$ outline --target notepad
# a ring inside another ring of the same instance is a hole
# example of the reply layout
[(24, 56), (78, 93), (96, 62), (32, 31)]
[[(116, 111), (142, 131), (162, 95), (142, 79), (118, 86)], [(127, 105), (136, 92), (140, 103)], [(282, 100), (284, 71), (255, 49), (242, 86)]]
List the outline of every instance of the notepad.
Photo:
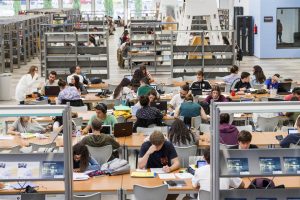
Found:
[(79, 181), (80, 180), (88, 180), (89, 178), (89, 176), (83, 173), (75, 173), (74, 171), (73, 176), (73, 180)]
[(180, 179), (188, 179), (193, 178), (193, 175), (189, 173), (175, 173), (175, 176), (179, 178)]
[(15, 138), (13, 136), (7, 135), (1, 135), (0, 138), (0, 140), (12, 140)]
[(164, 172), (162, 168), (150, 168), (150, 171), (158, 174), (167, 173), (165, 172)]
[(158, 174), (159, 178), (162, 179), (175, 179), (176, 178), (174, 174), (172, 173), (166, 173), (162, 174)]
[(131, 175), (131, 177), (142, 178), (151, 178), (155, 177), (155, 173), (151, 172), (141, 172), (135, 171), (137, 172), (132, 172)]

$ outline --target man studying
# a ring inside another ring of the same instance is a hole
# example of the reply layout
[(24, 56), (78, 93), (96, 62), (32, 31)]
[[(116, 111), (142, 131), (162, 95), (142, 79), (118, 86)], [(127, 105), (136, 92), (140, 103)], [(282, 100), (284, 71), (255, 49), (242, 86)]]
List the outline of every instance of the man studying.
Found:
[(243, 130), (238, 134), (238, 145), (232, 146), (231, 145), (230, 149), (256, 149), (259, 147), (255, 146), (257, 145), (251, 144), (252, 139), (252, 135), (249, 131)]
[(245, 91), (251, 88), (250, 79), (250, 73), (246, 72), (242, 72), (241, 75), (241, 77), (239, 81), (235, 84), (234, 88), (238, 91)]
[(157, 131), (154, 131), (151, 135), (149, 139), (149, 141), (144, 142), (141, 147), (139, 155), (138, 164), (138, 168), (142, 169), (145, 168), (162, 168), (164, 172), (168, 173), (173, 171), (179, 169), (180, 165), (179, 159), (176, 151), (172, 143), (166, 140), (164, 136), (161, 132)]

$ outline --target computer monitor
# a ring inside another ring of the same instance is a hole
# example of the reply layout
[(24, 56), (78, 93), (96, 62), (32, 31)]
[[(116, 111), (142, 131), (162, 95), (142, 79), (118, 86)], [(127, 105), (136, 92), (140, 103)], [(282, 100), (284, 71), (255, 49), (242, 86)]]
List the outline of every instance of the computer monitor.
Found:
[(110, 135), (112, 135), (112, 129), (111, 125), (102, 125), (101, 132), (102, 133)]
[(157, 85), (153, 84), (151, 84), (150, 87), (151, 87), (156, 90), (157, 90)]
[(290, 82), (282, 82), (284, 83), (280, 83), (279, 82), (278, 87), (277, 93), (282, 93), (286, 94), (291, 93), (290, 90), (291, 92), (291, 87), (292, 83)]
[(58, 96), (60, 91), (60, 87), (58, 86), (45, 86), (44, 91), (45, 89), (45, 96)]
[(167, 112), (167, 101), (158, 101), (156, 102), (151, 102), (150, 105), (151, 107), (155, 107), (161, 111), (166, 112)]

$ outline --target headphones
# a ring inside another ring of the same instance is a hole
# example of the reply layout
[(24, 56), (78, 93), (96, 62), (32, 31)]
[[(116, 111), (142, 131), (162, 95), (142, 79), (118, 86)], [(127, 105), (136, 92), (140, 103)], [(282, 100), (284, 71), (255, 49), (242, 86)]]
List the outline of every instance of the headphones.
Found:
[(106, 114), (107, 112), (107, 107), (104, 103), (100, 103), (98, 104), (97, 104), (96, 108), (95, 106), (96, 109), (101, 111), (102, 113)]

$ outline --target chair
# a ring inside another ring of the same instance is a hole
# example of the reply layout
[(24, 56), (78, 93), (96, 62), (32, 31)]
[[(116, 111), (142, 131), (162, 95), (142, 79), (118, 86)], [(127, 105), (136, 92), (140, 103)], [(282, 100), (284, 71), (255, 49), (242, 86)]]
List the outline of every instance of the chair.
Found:
[(101, 200), (101, 193), (99, 192), (97, 193), (96, 193), (88, 195), (73, 195), (73, 200)]
[(200, 124), (200, 131), (204, 133), (210, 133), (210, 124)]
[(196, 116), (198, 117), (192, 117), (191, 120), (191, 127), (197, 130), (197, 128), (198, 130), (200, 126), (202, 119), (201, 121), (201, 116)]
[(240, 133), (243, 129), (244, 130), (251, 132), (254, 130), (252, 130), (252, 126), (250, 125), (247, 125), (243, 126), (236, 126), (236, 127)]
[(183, 80), (186, 81), (193, 81), (197, 80), (197, 76), (183, 76)]
[(88, 107), (86, 105), (84, 106), (71, 106), (71, 111), (74, 112), (87, 112), (88, 111)]
[(197, 152), (197, 145), (194, 145), (186, 147), (181, 147), (175, 146), (175, 149), (177, 153), (180, 160), (180, 166), (185, 168), (189, 167), (189, 156), (196, 156)]
[(133, 190), (134, 194), (136, 200), (164, 200), (167, 198), (168, 192), (168, 185), (166, 184), (163, 185), (155, 187), (148, 187), (136, 185), (133, 186)]
[(199, 199), (208, 200), (210, 199), (210, 192), (208, 191), (203, 190), (199, 190), (198, 197)]
[(48, 149), (51, 149), (56, 147), (56, 143), (54, 142), (46, 144), (41, 144), (29, 143), (29, 146), (32, 146), (32, 152), (44, 151)]
[(90, 153), (93, 158), (101, 165), (107, 162), (111, 156), (113, 151), (112, 149), (112, 145), (109, 145), (101, 147), (94, 147), (87, 145), (85, 146), (87, 146)]
[(72, 121), (73, 121), (75, 125), (77, 130), (81, 130), (81, 128), (83, 125), (83, 118), (81, 117), (77, 117), (79, 118), (73, 118)]
[(257, 120), (257, 125), (256, 129), (261, 130), (259, 131), (270, 132), (274, 132), (277, 126), (279, 121), (279, 117), (266, 118), (262, 117), (258, 117)]
[(137, 133), (142, 133), (147, 136), (150, 135), (155, 131), (162, 131), (162, 128), (157, 126), (153, 127), (149, 127), (147, 128), (141, 127), (137, 127)]
[(69, 103), (70, 103), (70, 106), (77, 107), (84, 106), (83, 100), (82, 99), (72, 100), (68, 100), (64, 99), (61, 101), (61, 105), (62, 103), (63, 105)]

